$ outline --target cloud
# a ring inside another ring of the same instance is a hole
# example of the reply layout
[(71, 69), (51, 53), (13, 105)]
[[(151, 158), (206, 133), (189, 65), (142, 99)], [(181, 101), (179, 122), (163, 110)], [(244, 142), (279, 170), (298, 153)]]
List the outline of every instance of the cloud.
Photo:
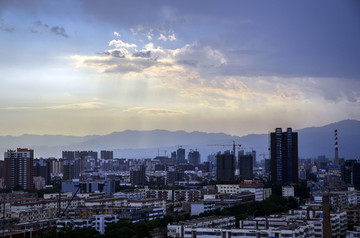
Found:
[(360, 95), (359, 90), (360, 86), (355, 79), (350, 87), (342, 86), (339, 79), (309, 77), (290, 77), (266, 75), (257, 76), (244, 74), (229, 74), (226, 70), (236, 65), (241, 67), (251, 61), (238, 62), (230, 55), (234, 52), (251, 56), (258, 53), (245, 50), (229, 49), (211, 39), (202, 39), (181, 47), (170, 49), (157, 46), (152, 43), (145, 44), (141, 47), (135, 44), (118, 40), (113, 40), (107, 45), (111, 48), (105, 52), (106, 56), (92, 56), (80, 55), (72, 56), (71, 60), (79, 67), (90, 67), (100, 72), (116, 74), (122, 79), (152, 79), (157, 81), (153, 87), (176, 90), (179, 96), (187, 98), (198, 99), (201, 105), (213, 105), (217, 108), (226, 108), (230, 109), (239, 108), (241, 103), (255, 104), (260, 107), (268, 102), (276, 102), (276, 105), (294, 103), (298, 101), (309, 103), (313, 100), (323, 100), (335, 102), (346, 101), (355, 103), (359, 101)]
[(120, 40), (111, 40), (107, 46), (114, 47), (104, 52), (105, 56), (87, 56), (75, 55), (70, 57), (77, 67), (88, 67), (96, 69), (98, 71), (106, 73), (111, 73), (126, 74), (130, 72), (142, 72), (154, 66), (165, 66), (167, 65), (171, 67), (172, 61), (172, 57), (175, 53), (175, 50), (165, 49), (159, 47), (155, 47), (153, 43), (149, 43), (145, 45), (140, 49), (138, 49), (136, 44), (124, 42)]
[(133, 35), (139, 37), (143, 37), (150, 41), (153, 39), (154, 34), (159, 35), (157, 39), (161, 41), (167, 41), (167, 40), (171, 41), (175, 41), (176, 37), (174, 31), (170, 25), (166, 24), (159, 24), (147, 25), (139, 24), (134, 26), (129, 29), (132, 34)]
[(174, 57), (177, 62), (178, 63), (187, 67), (197, 68), (201, 74), (209, 74), (205, 72), (208, 72), (213, 75), (219, 75), (219, 68), (227, 64), (228, 61), (224, 53), (209, 44), (203, 44), (198, 41), (191, 44), (187, 45), (180, 49)]
[(128, 50), (124, 48), (118, 48), (120, 49), (115, 49), (109, 50), (104, 52), (104, 54), (113, 56), (114, 57), (125, 58), (125, 56), (129, 54)]
[(158, 39), (158, 40), (167, 41), (167, 37), (165, 36), (161, 33), (160, 32)]
[(151, 58), (151, 51), (149, 50), (147, 51), (143, 51), (135, 52), (133, 53), (133, 57), (140, 57), (147, 58)]
[(108, 45), (111, 46), (113, 46), (117, 48), (136, 48), (137, 46), (136, 44), (132, 44), (126, 43), (120, 40), (111, 40)]
[(158, 40), (163, 41), (167, 41), (167, 40), (171, 41), (175, 41), (176, 39), (175, 33), (171, 34), (166, 37), (164, 34), (160, 33), (158, 39)]
[(78, 110), (95, 109), (100, 108), (103, 104), (104, 103), (96, 102), (88, 102), (84, 103), (77, 103), (73, 104), (55, 105), (51, 106), (35, 107), (8, 107), (0, 108), (0, 110), (50, 110), (48, 109), (55, 110)]
[(39, 20), (34, 22), (33, 21), (32, 26), (29, 27), (30, 32), (35, 34), (39, 33), (44, 30), (49, 30), (46, 28), (50, 27), (46, 24), (43, 24), (43, 22)]
[(188, 113), (182, 110), (176, 110), (164, 108), (152, 108), (136, 107), (132, 107), (134, 108), (129, 108), (123, 111), (133, 113), (150, 115), (157, 116), (167, 116), (184, 115)]
[(69, 38), (69, 36), (66, 32), (64, 28), (59, 26), (53, 26), (55, 27), (51, 27), (50, 31), (56, 35), (62, 36), (66, 38)]
[(33, 22), (33, 25), (37, 27), (40, 27), (49, 28), (49, 25), (47, 24), (45, 24), (38, 20), (38, 21)]
[(174, 33), (170, 35), (169, 34), (168, 39), (171, 41), (175, 41), (176, 39), (176, 37)]
[(303, 91), (309, 94), (317, 94), (322, 97), (327, 101), (334, 103), (338, 103), (346, 101), (353, 103), (360, 103), (360, 81), (356, 80), (347, 79), (345, 84), (344, 79), (332, 78), (311, 78), (304, 81), (304, 80), (299, 83), (301, 86)]
[(33, 22), (31, 27), (29, 27), (31, 33), (35, 33), (33, 34), (44, 32), (49, 32), (58, 36), (63, 36), (61, 37), (69, 38), (69, 36), (66, 32), (65, 28), (61, 26), (55, 26), (51, 27), (47, 24), (42, 22), (43, 21), (38, 20), (38, 21)]
[[(154, 43), (149, 43), (144, 45), (139, 49), (137, 45), (133, 43), (129, 43), (118, 39), (119, 40), (111, 40), (108, 44), (108, 46), (113, 48), (104, 52), (109, 57), (99, 56), (85, 56), (77, 55), (70, 58), (73, 60), (78, 67), (89, 67), (94, 68), (101, 72), (125, 74), (131, 72), (142, 72), (145, 70), (149, 73), (151, 73), (149, 67), (157, 66), (156, 72), (161, 75), (174, 70), (175, 66), (181, 71), (185, 68), (192, 70), (196, 70), (201, 74), (216, 74), (217, 69), (228, 62), (223, 53), (209, 45), (198, 42), (184, 46), (180, 48), (171, 49), (163, 48), (159, 46), (155, 46)], [(159, 72), (161, 70), (164, 72)]]
[(9, 23), (4, 20), (0, 18), (0, 30), (2, 30), (8, 32), (13, 32), (15, 30), (14, 27), (10, 26)]
[(101, 56), (83, 56), (77, 55), (69, 57), (74, 62), (77, 67), (89, 67), (94, 69), (100, 72), (107, 73), (115, 73), (126, 74), (132, 72), (140, 73), (146, 69), (158, 64), (156, 60), (150, 58), (137, 57), (133, 57), (130, 55), (126, 55), (122, 57), (113, 57), (113, 55), (105, 56), (107, 57)]
[(114, 36), (120, 37), (121, 36), (118, 32), (114, 32)]

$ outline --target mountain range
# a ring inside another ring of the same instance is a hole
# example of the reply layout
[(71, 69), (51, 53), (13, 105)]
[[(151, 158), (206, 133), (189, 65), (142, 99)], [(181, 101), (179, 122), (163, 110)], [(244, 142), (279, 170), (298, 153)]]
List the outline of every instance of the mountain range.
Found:
[[(220, 151), (231, 150), (233, 141), (239, 145), (246, 151), (257, 150), (257, 161), (264, 157), (269, 158), (269, 134), (250, 134), (242, 137), (229, 135), (222, 133), (214, 133), (159, 130), (145, 131), (127, 130), (120, 132), (115, 132), (105, 135), (76, 136), (54, 135), (34, 135), (26, 134), (19, 136), (0, 136), (0, 152), (4, 152), (9, 149), (15, 149), (19, 147), (23, 147), (34, 149), (35, 157), (53, 157), (60, 158), (63, 150), (91, 150), (95, 151), (106, 150), (114, 150), (114, 158), (152, 158), (158, 155), (170, 155), (171, 151), (175, 151), (181, 146), (187, 151), (198, 149), (202, 157), (202, 161), (206, 161), (208, 155)], [(310, 127), (294, 131), (298, 132), (299, 150), (299, 158), (313, 158), (323, 154), (332, 160), (334, 156), (334, 130), (338, 129), (339, 152), (339, 156), (346, 159), (360, 158), (360, 121), (354, 120), (345, 120), (319, 127)]]

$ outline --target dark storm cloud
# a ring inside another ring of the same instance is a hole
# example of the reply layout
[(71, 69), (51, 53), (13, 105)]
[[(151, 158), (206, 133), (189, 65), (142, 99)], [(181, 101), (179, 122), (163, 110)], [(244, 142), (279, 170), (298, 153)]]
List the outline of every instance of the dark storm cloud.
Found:
[(38, 20), (38, 21), (33, 22), (31, 27), (29, 27), (30, 32), (33, 33), (49, 32), (58, 36), (62, 36), (66, 38), (69, 38), (69, 36), (66, 32), (65, 28), (61, 26), (55, 26), (51, 27), (47, 24), (42, 22), (43, 21)]
[(66, 38), (69, 38), (69, 36), (66, 32), (64, 28), (59, 26), (53, 26), (55, 27), (51, 27), (51, 29), (50, 29), (52, 33), (56, 34), (54, 35), (62, 36)]
[(151, 51), (138, 51), (140, 52), (135, 52), (133, 53), (133, 57), (138, 57), (147, 58), (151, 58)]
[(14, 27), (10, 26), (6, 21), (0, 18), (0, 30), (8, 32), (12, 32), (14, 31)]
[(37, 27), (43, 27), (48, 28), (49, 27), (48, 24), (45, 24), (38, 20), (38, 21), (33, 22), (33, 25)]
[(125, 58), (125, 56), (122, 51), (118, 50), (112, 50), (114, 51), (110, 51), (104, 52), (104, 54), (114, 56), (112, 57)]
[[(49, 14), (61, 16), (68, 12), (63, 9), (81, 9), (83, 20), (94, 19), (109, 23), (123, 29), (129, 29), (144, 24), (155, 30), (157, 26), (169, 26), (187, 45), (192, 43), (205, 35), (215, 40), (211, 44), (228, 59), (227, 64), (219, 68), (218, 74), (231, 75), (267, 75), (323, 77), (336, 77), (357, 79), (360, 74), (360, 1), (354, 0), (343, 1), (333, 0), (324, 0), (314, 1), (310, 0), (298, 1), (277, 0), (273, 1), (231, 0), (225, 2), (204, 0), (192, 1), (168, 1), (164, 0), (148, 1), (125, 1), (109, 0), (103, 1), (87, 0), (71, 1), (61, 4), (54, 4), (54, 2), (35, 0), (30, 2), (16, 0), (12, 1), (0, 1), (0, 9), (18, 8), (33, 14), (40, 11), (45, 11)], [(58, 35), (68, 37), (64, 29), (59, 26), (52, 32)], [(183, 64), (194, 63), (184, 60)]]
[[(287, 1), (256, 2), (252, 1), (229, 1), (225, 3), (216, 1), (192, 1), (190, 7), (182, 2), (156, 1), (146, 1), (126, 2), (120, 7), (127, 10), (119, 14), (116, 1), (108, 1), (109, 5), (94, 1), (90, 5), (86, 0), (82, 5), (85, 11), (94, 15), (100, 20), (116, 23), (121, 22), (125, 27), (143, 23), (154, 24), (162, 22), (172, 22), (175, 32), (181, 27), (185, 29), (191, 29), (194, 23), (200, 24), (205, 23), (210, 26), (224, 28), (218, 35), (211, 36), (221, 42), (219, 50), (226, 55), (229, 60), (228, 64), (222, 68), (221, 74), (238, 75), (272, 75), (295, 76), (332, 77), (357, 78), (360, 73), (360, 1), (334, 1), (303, 1), (299, 2)], [(169, 16), (170, 12), (175, 12), (181, 19)], [(166, 11), (166, 9), (175, 9), (175, 11)]]

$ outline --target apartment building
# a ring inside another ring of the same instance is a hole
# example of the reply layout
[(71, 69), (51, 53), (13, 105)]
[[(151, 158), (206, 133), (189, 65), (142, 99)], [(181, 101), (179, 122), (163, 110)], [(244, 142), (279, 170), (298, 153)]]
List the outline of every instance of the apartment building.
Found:
[(147, 190), (146, 193), (146, 198), (157, 198), (164, 199), (168, 201), (172, 201), (173, 199), (173, 194), (172, 190)]
[(181, 201), (192, 202), (196, 202), (200, 200), (201, 198), (201, 192), (198, 190), (175, 190), (174, 193), (174, 201), (177, 202)]

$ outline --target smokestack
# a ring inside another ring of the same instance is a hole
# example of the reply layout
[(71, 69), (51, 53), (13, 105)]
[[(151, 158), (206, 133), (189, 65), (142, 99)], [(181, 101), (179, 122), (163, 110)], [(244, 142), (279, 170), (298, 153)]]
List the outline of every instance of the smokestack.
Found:
[(338, 137), (337, 130), (336, 128), (334, 133), (335, 137), (335, 146), (334, 144), (335, 148), (335, 153), (334, 164), (339, 164), (338, 149)]
[(323, 207), (323, 238), (330, 238), (332, 237), (332, 233), (330, 219), (330, 208), (329, 199), (329, 195), (327, 194), (328, 195), (324, 195), (322, 199)]

